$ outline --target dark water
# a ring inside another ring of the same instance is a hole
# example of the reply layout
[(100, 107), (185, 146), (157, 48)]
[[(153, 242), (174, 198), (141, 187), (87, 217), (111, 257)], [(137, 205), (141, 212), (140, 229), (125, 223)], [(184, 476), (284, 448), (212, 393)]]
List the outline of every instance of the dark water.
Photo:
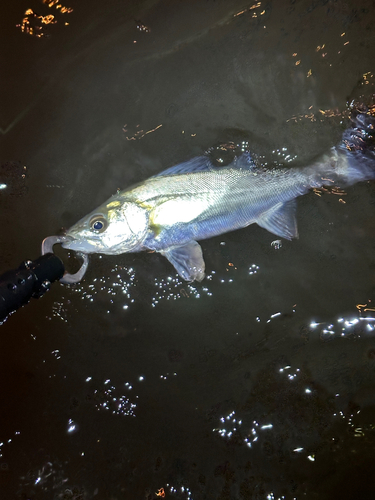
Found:
[[(127, 500), (163, 498), (187, 499), (374, 499), (375, 407), (375, 290), (375, 183), (361, 183), (340, 194), (312, 192), (298, 201), (299, 240), (272, 246), (276, 237), (256, 226), (202, 242), (209, 278), (196, 286), (180, 282), (166, 259), (152, 254), (93, 257), (84, 281), (75, 286), (56, 285), (42, 300), (32, 302), (0, 327), (0, 499), (84, 499)], [(374, 1), (272, 1), (255, 3), (236, 1), (69, 1), (70, 13), (34, 0), (2, 4), (0, 183), (8, 185), (0, 191), (1, 272), (39, 254), (42, 239), (72, 224), (116, 191), (220, 143), (245, 141), (264, 162), (296, 166), (306, 164), (336, 143), (345, 127), (346, 103), (354, 97), (366, 100), (372, 95), (375, 48)], [(31, 14), (23, 15), (28, 8), (40, 16), (55, 15), (56, 25)], [(32, 35), (15, 27), (27, 16)]]

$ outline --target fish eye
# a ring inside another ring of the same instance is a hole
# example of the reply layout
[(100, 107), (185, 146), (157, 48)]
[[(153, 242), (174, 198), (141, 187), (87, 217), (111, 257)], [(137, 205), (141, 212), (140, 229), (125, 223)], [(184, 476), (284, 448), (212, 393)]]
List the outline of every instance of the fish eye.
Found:
[(102, 215), (98, 214), (99, 215), (95, 215), (90, 219), (89, 223), (90, 229), (98, 233), (102, 233), (106, 230), (108, 226), (108, 222), (106, 218)]

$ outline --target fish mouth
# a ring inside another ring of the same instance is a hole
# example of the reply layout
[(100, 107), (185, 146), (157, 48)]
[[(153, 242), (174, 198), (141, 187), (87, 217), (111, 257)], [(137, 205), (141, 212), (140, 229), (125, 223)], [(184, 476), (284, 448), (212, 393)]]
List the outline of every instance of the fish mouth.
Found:
[(85, 240), (81, 240), (68, 235), (67, 235), (61, 243), (63, 248), (68, 250), (72, 250), (78, 253), (86, 254), (91, 253), (97, 253), (98, 251), (97, 246), (86, 239)]
[[(45, 255), (47, 253), (53, 253), (53, 246), (58, 243), (62, 243), (63, 248), (74, 250), (71, 245), (75, 241), (72, 237), (66, 236), (49, 236), (43, 240), (42, 245), (42, 255)], [(65, 272), (63, 276), (60, 280), (61, 283), (68, 284), (72, 284), (81, 281), (87, 270), (88, 264), (89, 262), (88, 255), (78, 249), (76, 254), (84, 260), (80, 268), (77, 272), (73, 274)]]

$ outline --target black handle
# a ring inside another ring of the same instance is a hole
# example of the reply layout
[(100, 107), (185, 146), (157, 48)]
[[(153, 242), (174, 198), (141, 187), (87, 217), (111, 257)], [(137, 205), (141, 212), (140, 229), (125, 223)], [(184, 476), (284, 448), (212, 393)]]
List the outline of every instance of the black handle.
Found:
[(45, 292), (49, 290), (51, 283), (61, 278), (64, 273), (64, 266), (62, 261), (53, 253), (48, 253), (32, 261), (24, 261), (17, 269), (9, 271), (0, 276), (0, 322), (4, 321), (10, 313), (27, 304), (32, 297), (37, 298), (41, 297)]

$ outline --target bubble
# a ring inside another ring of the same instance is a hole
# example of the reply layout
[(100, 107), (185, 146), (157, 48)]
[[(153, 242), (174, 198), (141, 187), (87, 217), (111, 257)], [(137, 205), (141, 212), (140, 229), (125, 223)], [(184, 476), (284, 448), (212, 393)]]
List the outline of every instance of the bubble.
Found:
[(282, 241), (280, 240), (275, 240), (271, 242), (272, 249), (273, 247), (275, 250), (279, 250), (282, 246)]

